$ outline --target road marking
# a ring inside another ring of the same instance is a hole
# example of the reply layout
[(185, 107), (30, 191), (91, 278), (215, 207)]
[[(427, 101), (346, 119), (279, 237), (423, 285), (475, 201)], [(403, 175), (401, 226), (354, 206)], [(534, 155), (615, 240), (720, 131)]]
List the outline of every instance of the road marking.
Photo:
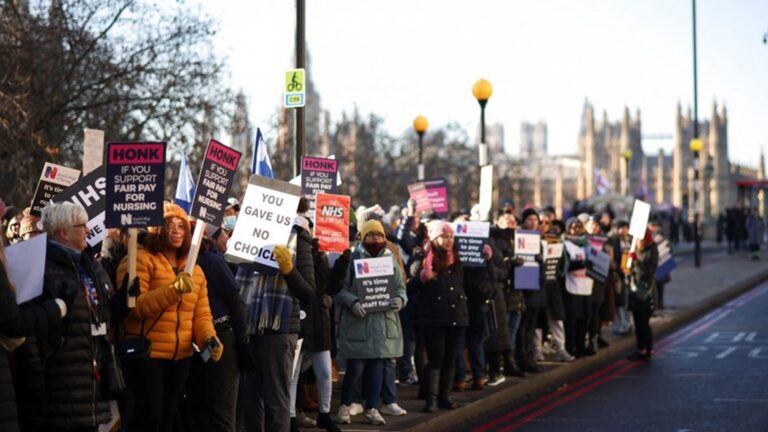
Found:
[(712, 400), (715, 402), (768, 402), (768, 399), (748, 398), (716, 398)]
[(738, 348), (739, 347), (728, 347), (726, 350), (719, 354), (714, 358), (718, 359), (723, 359)]

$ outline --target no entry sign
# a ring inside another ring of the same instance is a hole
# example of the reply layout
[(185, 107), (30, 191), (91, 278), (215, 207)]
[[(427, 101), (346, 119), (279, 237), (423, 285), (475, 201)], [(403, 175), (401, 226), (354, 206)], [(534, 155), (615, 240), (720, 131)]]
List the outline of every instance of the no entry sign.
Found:
[(166, 142), (152, 142), (150, 143), (109, 143), (107, 153), (107, 189), (105, 223), (107, 228), (163, 226), (163, 203), (165, 171), (165, 160)]

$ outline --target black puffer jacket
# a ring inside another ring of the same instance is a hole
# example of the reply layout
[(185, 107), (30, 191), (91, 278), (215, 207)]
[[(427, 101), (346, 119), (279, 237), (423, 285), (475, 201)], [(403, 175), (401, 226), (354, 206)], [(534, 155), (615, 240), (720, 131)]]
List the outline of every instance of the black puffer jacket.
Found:
[(331, 340), (330, 309), (326, 308), (323, 302), (323, 298), (327, 293), (327, 285), (329, 281), (331, 272), (328, 265), (325, 254), (318, 251), (315, 243), (313, 243), (313, 251), (316, 291), (309, 303), (302, 303), (302, 310), (306, 311), (306, 316), (301, 322), (301, 329), (300, 338), (303, 338), (302, 350), (310, 352), (317, 352), (331, 350)]
[(496, 268), (497, 280), (503, 293), (507, 312), (515, 312), (522, 313), (525, 309), (525, 301), (523, 292), (515, 289), (514, 282), (514, 267), (517, 265), (515, 261), (513, 245), (514, 241), (514, 230), (505, 229), (504, 230), (493, 227), (490, 232), (490, 235), (494, 248), (497, 252), (494, 253), (494, 264)]
[[(18, 307), (7, 276), (4, 266), (0, 263), (0, 335), (11, 337), (34, 336), (39, 333), (43, 333), (47, 328), (60, 326), (61, 320), (60, 309), (54, 300), (43, 301), (34, 307), (22, 308)], [(8, 361), (8, 354), (0, 348), (0, 431), (9, 432), (19, 431), (17, 408), (13, 381)]]
[[(91, 336), (91, 316), (83, 284), (71, 254), (48, 241), (43, 294), (22, 307), (36, 307), (55, 298), (62, 298), (67, 304), (67, 316), (57, 325), (52, 325), (17, 349), (18, 379), (17, 387), (20, 419), (23, 427), (38, 430), (66, 430), (92, 427), (110, 421), (110, 409), (104, 388), (105, 380), (97, 380), (97, 370), (101, 374), (102, 364), (112, 354), (105, 336)], [(92, 281), (99, 299), (98, 313), (101, 317), (101, 322), (109, 323), (109, 297), (111, 290), (107, 274), (89, 254), (83, 253), (79, 259)]]
[(408, 283), (413, 285), (413, 291), (418, 298), (415, 312), (416, 322), (424, 326), (436, 326), (465, 327), (469, 325), (467, 302), (464, 286), (464, 269), (457, 255), (454, 265), (447, 270), (439, 274), (425, 283), (421, 282), (420, 274), (424, 260), (418, 261), (411, 268), (413, 276)]
[(296, 334), (300, 333), (300, 312), (302, 304), (310, 304), (315, 294), (316, 286), (314, 266), (314, 262), (311, 239), (308, 232), (299, 226), (294, 225), (293, 230), (296, 235), (296, 254), (294, 266), (291, 272), (283, 276), (287, 283), (289, 291), (294, 298), (289, 329), (289, 334)]

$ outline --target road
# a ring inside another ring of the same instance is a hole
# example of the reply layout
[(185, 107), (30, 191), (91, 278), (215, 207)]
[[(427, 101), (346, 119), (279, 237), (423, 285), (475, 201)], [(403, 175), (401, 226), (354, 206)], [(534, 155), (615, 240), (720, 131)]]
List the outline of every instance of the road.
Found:
[(661, 431), (684, 432), (715, 431), (768, 431), (768, 282), (756, 288), (656, 342), (656, 356), (651, 362), (631, 362), (623, 359), (610, 364), (558, 390), (492, 413), (456, 429), (478, 431), (579, 431)]

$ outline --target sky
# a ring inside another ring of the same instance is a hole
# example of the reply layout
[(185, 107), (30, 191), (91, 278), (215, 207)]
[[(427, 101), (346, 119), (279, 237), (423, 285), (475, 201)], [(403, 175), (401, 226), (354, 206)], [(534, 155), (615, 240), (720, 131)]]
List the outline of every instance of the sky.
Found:
[[(510, 154), (518, 154), (520, 121), (545, 121), (548, 125), (550, 154), (575, 154), (581, 114), (585, 98), (593, 104), (598, 120), (605, 109), (611, 122), (620, 119), (624, 108), (641, 111), (643, 134), (673, 135), (677, 102), (685, 108), (693, 105), (691, 0), (567, 0), (527, 1), (389, 0), (385, 2), (350, 0), (306, 1), (306, 44), (311, 57), (312, 76), (321, 98), (321, 106), (330, 111), (332, 120), (356, 108), (363, 114), (374, 113), (384, 118), (387, 131), (398, 137), (410, 127), (415, 116), (424, 114), (433, 129), (457, 121), (474, 136), (479, 120), (479, 107), (470, 90), (477, 78), (489, 79), (495, 89), (486, 109), (486, 124), (501, 123), (505, 126), (505, 145)], [(729, 121), (729, 157), (733, 161), (755, 167), (760, 148), (768, 149), (768, 48), (762, 37), (768, 30), (768, 0), (698, 0), (697, 9), (699, 92), (699, 119), (711, 118), (713, 101), (727, 106)], [(280, 104), (284, 72), (294, 66), (295, 0), (220, 0), (201, 3), (200, 7), (220, 24), (214, 41), (220, 54), (228, 60), (230, 85), (248, 96), (250, 120), (254, 126), (268, 126)], [(654, 154), (661, 148), (671, 152), (673, 140), (643, 140), (644, 152)]]

